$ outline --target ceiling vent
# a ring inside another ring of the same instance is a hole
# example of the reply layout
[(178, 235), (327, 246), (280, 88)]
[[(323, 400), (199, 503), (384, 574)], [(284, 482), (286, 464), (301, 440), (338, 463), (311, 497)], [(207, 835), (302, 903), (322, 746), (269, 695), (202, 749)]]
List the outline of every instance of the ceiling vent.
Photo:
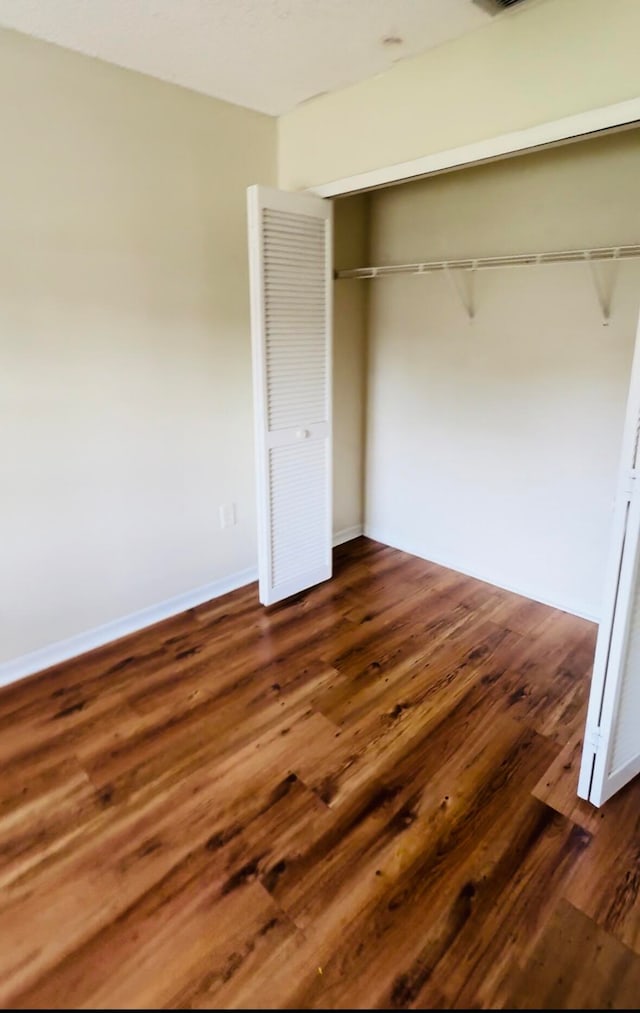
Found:
[(508, 9), (522, 4), (527, 2), (527, 0), (472, 0), (476, 5), (481, 7), (490, 14), (494, 15)]

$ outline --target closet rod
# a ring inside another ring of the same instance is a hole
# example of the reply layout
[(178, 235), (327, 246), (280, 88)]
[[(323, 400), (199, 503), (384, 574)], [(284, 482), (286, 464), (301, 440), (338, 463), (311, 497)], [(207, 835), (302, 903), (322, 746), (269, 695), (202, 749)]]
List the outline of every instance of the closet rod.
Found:
[(336, 270), (333, 275), (337, 279), (357, 278), (368, 279), (385, 275), (405, 273), (420, 274), (438, 271), (461, 270), (473, 271), (483, 269), (558, 263), (615, 261), (640, 257), (640, 244), (623, 246), (572, 250), (470, 259), (432, 261)]

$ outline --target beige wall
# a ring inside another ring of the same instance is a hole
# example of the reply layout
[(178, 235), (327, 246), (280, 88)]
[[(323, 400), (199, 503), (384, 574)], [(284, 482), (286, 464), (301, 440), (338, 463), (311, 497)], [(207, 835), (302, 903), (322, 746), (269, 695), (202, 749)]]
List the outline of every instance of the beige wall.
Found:
[[(334, 288), (334, 375), (333, 392), (334, 414), (334, 531), (339, 532), (351, 529), (363, 523), (365, 412), (367, 308), (368, 286), (357, 279), (337, 282)], [(366, 262), (368, 254), (369, 229), (368, 198), (367, 194), (334, 201), (334, 265), (336, 269), (358, 266)]]
[(279, 119), (279, 180), (284, 189), (301, 189), (478, 141), (640, 96), (640, 63), (636, 49), (640, 32), (640, 2), (634, 0), (533, 0), (529, 4), (499, 16), (485, 27), (399, 64), (381, 75), (305, 103)]
[[(370, 282), (366, 531), (380, 540), (564, 608), (592, 616), (599, 614), (623, 419), (640, 292), (640, 263), (629, 261), (620, 266), (610, 326), (604, 328), (587, 265), (575, 264), (479, 272), (476, 285), (477, 316), (471, 324), (444, 274), (391, 276)], [(456, 258), (635, 243), (640, 242), (640, 131), (633, 131), (383, 190), (371, 196), (372, 264)]]
[[(1, 137), (0, 180), (0, 484), (0, 661), (18, 656), (256, 564), (256, 540), (245, 190), (248, 184), (276, 182), (276, 131), (273, 119), (8, 32), (0, 32)], [(236, 503), (237, 526), (220, 529), (219, 505)]]

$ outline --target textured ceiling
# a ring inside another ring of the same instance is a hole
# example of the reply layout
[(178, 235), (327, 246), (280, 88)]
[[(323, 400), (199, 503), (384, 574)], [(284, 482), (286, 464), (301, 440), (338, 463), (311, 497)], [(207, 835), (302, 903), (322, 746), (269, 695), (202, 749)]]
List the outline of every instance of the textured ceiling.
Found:
[(491, 17), (471, 0), (0, 0), (0, 24), (121, 66), (277, 116), (314, 95), (336, 89), (382, 72), (397, 60), (415, 54), (488, 23)]

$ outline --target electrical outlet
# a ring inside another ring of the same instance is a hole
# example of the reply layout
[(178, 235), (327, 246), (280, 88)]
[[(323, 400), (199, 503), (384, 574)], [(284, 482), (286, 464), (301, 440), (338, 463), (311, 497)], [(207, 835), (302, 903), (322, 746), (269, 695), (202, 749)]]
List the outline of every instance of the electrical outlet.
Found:
[(236, 525), (236, 510), (235, 503), (231, 503), (229, 504), (224, 504), (219, 507), (220, 525), (222, 529)]

